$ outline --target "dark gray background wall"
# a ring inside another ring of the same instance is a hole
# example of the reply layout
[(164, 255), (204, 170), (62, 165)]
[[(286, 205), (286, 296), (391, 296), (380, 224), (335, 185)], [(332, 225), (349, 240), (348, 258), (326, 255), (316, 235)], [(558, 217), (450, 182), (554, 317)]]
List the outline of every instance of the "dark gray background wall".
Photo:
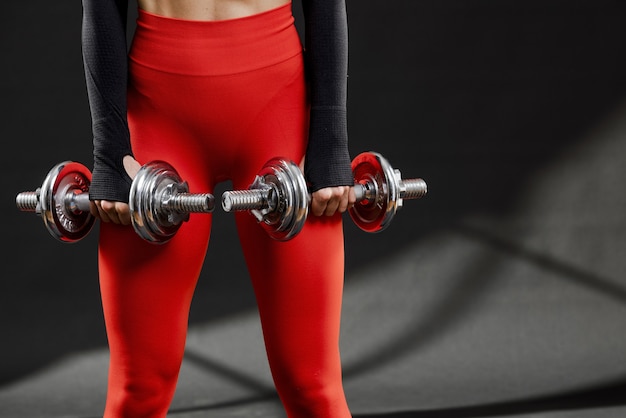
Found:
[[(516, 342), (498, 352), (512, 355), (503, 367), (512, 367), (532, 385), (541, 378), (513, 355), (531, 351), (538, 361), (554, 365), (552, 391), (567, 390), (567, 376), (578, 375), (577, 387), (601, 383), (624, 389), (625, 380), (626, 220), (624, 189), (626, 145), (626, 4), (620, 1), (348, 0), (350, 39), (349, 107), (350, 148), (353, 155), (366, 150), (380, 151), (407, 177), (423, 177), (429, 184), (429, 195), (420, 201), (407, 202), (388, 230), (371, 236), (354, 228), (346, 215), (347, 267), (346, 346), (365, 344), (357, 318), (379, 322), (379, 330), (400, 320), (396, 313), (381, 309), (375, 317), (363, 316), (357, 297), (360, 280), (373, 270), (385, 272), (365, 297), (377, 292), (395, 294), (388, 277), (411, 279), (416, 302), (426, 307), (402, 336), (383, 343), (371, 341), (372, 353), (348, 361), (347, 379), (439, 340), (495, 301), (505, 303), (483, 319), (487, 322), (515, 303), (514, 323), (494, 325), (472, 323), (476, 340), (508, 335)], [(95, 230), (86, 240), (70, 245), (53, 241), (36, 215), (16, 211), (15, 194), (36, 188), (52, 165), (69, 158), (91, 166), (90, 120), (82, 70), (80, 38), (81, 2), (53, 1), (6, 2), (0, 21), (0, 107), (0, 137), (5, 145), (0, 157), (3, 182), (1, 205), (4, 235), (0, 289), (0, 390), (45, 368), (67, 354), (106, 347), (97, 283)], [(191, 315), (191, 326), (214, 322), (255, 308), (230, 216), (217, 211), (212, 243)], [(564, 333), (571, 336), (577, 351), (587, 347), (581, 362), (565, 343), (556, 351), (570, 361), (551, 363), (542, 354), (556, 355), (552, 344)], [(457, 347), (468, 342), (452, 338), (441, 355), (461, 358), (468, 354)], [(600, 361), (604, 368), (589, 383), (583, 377)], [(480, 252), (466, 251), (463, 241), (482, 247)], [(541, 324), (541, 313), (547, 314), (551, 325)], [(399, 296), (398, 305), (412, 303)]]

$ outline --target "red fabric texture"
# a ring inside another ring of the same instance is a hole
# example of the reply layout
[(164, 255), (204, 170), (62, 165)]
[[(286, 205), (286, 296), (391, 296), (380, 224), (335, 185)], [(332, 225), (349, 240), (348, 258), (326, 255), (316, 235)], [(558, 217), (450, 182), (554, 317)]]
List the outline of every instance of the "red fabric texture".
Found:
[[(156, 16), (140, 11), (137, 30), (130, 54), (128, 109), (132, 148), (137, 160), (143, 164), (159, 158), (172, 164), (194, 192), (213, 192), (216, 182), (231, 180), (235, 189), (246, 189), (266, 161), (277, 156), (300, 162), (305, 152), (308, 121), (308, 105), (300, 40), (293, 24), (290, 5), (245, 18), (214, 22), (187, 21)], [(148, 243), (135, 234), (131, 227), (100, 223), (99, 262), (102, 298), (111, 356), (105, 417), (165, 417), (174, 394), (186, 340), (190, 304), (209, 243), (212, 218), (211, 214), (192, 214), (170, 241), (162, 245)], [(339, 329), (344, 273), (344, 245), (341, 215), (309, 218), (301, 233), (286, 243), (271, 239), (249, 213), (235, 213), (239, 236), (257, 298), (268, 357), (276, 387), (289, 417), (345, 418), (350, 416), (343, 391), (339, 347)]]

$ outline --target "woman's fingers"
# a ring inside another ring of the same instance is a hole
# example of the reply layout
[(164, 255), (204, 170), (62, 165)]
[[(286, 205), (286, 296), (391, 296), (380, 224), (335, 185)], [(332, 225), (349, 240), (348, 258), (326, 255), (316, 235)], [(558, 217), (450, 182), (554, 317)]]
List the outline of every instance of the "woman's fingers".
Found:
[(127, 225), (131, 225), (130, 209), (128, 203), (121, 202), (102, 200), (95, 200), (90, 213), (104, 222), (111, 222), (116, 224)]
[(343, 213), (355, 204), (355, 195), (352, 187), (348, 186), (337, 186), (320, 189), (312, 194), (310, 211), (315, 216), (332, 216), (337, 212)]

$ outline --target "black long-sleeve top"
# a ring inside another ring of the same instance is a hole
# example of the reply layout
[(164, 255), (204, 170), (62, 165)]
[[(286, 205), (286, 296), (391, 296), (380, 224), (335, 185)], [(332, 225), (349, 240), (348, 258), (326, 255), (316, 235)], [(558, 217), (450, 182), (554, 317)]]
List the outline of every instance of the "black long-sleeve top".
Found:
[[(128, 202), (131, 181), (123, 166), (123, 157), (132, 154), (127, 118), (126, 94), (128, 74), (126, 31), (128, 0), (82, 0), (83, 8), (82, 33), (83, 62), (92, 121), (94, 166), (89, 194), (91, 200), (108, 200)], [(311, 106), (308, 144), (306, 153), (305, 174), (311, 192), (330, 186), (353, 185), (347, 135), (347, 74), (348, 58), (347, 21), (345, 0), (302, 0), (303, 12), (305, 23), (305, 61), (307, 81), (309, 85)]]

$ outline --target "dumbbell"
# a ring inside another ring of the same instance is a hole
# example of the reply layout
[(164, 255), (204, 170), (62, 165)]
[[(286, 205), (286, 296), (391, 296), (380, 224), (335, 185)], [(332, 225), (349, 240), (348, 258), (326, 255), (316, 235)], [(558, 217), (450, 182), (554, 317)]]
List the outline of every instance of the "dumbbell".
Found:
[[(305, 180), (301, 170), (294, 162), (281, 158), (273, 158), (266, 163), (256, 176), (248, 190), (225, 191), (222, 196), (222, 207), (226, 212), (241, 211), (250, 211), (261, 225), (272, 238), (281, 241), (289, 240), (300, 232), (305, 223), (311, 198), (308, 192)], [(374, 152), (363, 152), (352, 160), (351, 166), (355, 184), (356, 204), (348, 210), (352, 220), (361, 230), (372, 233), (379, 232), (387, 228), (399, 208), (401, 208), (405, 199), (419, 199), (427, 193), (427, 184), (422, 178), (402, 179), (400, 171), (393, 168), (381, 154)]]
[[(169, 241), (175, 234), (184, 221), (188, 221), (190, 213), (205, 213), (212, 212), (214, 208), (214, 196), (208, 193), (198, 194), (189, 194), (187, 182), (182, 181), (176, 170), (169, 164), (163, 161), (155, 160), (141, 167), (132, 183), (129, 198), (132, 225), (137, 234), (149, 242), (160, 244)], [(79, 162), (65, 161), (54, 166), (46, 176), (41, 186), (34, 191), (20, 192), (16, 198), (16, 205), (21, 211), (37, 213), (41, 216), (46, 227), (52, 236), (61, 241), (72, 243), (80, 240), (90, 233), (96, 218), (90, 213), (89, 188), (91, 181), (91, 171)]]

